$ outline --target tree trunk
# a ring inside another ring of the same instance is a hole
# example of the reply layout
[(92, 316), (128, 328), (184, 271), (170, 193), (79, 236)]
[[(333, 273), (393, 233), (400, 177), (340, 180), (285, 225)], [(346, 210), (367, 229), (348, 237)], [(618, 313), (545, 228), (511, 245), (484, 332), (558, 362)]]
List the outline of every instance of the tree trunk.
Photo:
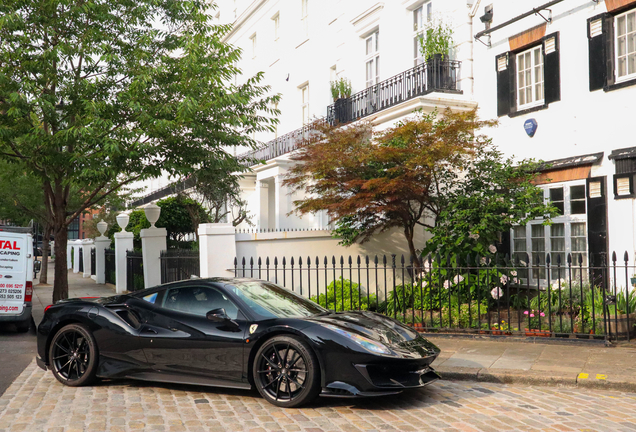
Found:
[(54, 245), (56, 259), (55, 260), (54, 284), (53, 293), (53, 303), (68, 298), (68, 280), (67, 257), (67, 251), (68, 233), (67, 226), (64, 220), (58, 221), (56, 219), (55, 224), (58, 225), (54, 228), (55, 242), (55, 247)]
[(420, 261), (415, 248), (414, 243), (414, 227), (404, 227), (404, 234), (408, 244), (410, 254), (409, 261), (412, 257), (414, 267), (417, 269), (420, 269)]
[(44, 228), (42, 244), (41, 270), (40, 274), (39, 283), (42, 284), (48, 284), (48, 260), (50, 248), (50, 244), (49, 241), (52, 230), (50, 224), (47, 223)]

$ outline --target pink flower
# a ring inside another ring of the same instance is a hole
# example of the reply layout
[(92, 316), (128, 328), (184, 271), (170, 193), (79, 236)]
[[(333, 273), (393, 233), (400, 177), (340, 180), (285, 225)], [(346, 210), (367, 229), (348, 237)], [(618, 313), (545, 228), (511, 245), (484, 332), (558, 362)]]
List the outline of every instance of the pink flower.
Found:
[(535, 317), (535, 314), (533, 313), (529, 315), (531, 316), (529, 317)]
[(545, 313), (541, 312), (540, 315), (542, 317), (546, 316), (545, 315)]
[(524, 311), (524, 314), (527, 315), (530, 313), (528, 311)]

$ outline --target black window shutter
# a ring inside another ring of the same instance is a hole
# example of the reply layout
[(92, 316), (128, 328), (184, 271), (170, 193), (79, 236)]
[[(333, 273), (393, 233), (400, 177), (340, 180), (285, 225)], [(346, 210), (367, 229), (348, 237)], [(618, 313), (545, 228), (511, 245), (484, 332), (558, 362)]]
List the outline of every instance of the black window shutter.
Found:
[(605, 56), (606, 70), (606, 77), (604, 89), (606, 89), (615, 83), (614, 60), (614, 17), (606, 13), (603, 23), (603, 40)]
[[(589, 259), (591, 264), (597, 268), (590, 269), (591, 276), (593, 280), (593, 285), (598, 286), (609, 287), (608, 282), (609, 282), (607, 272), (603, 271), (602, 267), (608, 264), (607, 223), (607, 206), (606, 177), (586, 178), (587, 202), (587, 218), (588, 222), (587, 226)], [(590, 183), (600, 182), (600, 187), (601, 195), (594, 198), (590, 197)]]
[[(544, 99), (546, 104), (560, 100), (560, 70), (559, 47), (559, 32), (543, 37), (544, 69)], [(546, 44), (548, 41), (550, 46), (552, 38), (554, 38), (554, 50), (549, 53), (546, 53)]]
[[(508, 52), (495, 57), (495, 65), (497, 76), (497, 116), (503, 116), (509, 114), (510, 110), (510, 104), (509, 100), (510, 90), (509, 85), (510, 87), (509, 71), (511, 60), (508, 56)], [(500, 66), (500, 62), (505, 63), (505, 68)]]
[(510, 112), (513, 113), (517, 111), (517, 99), (516, 76), (516, 54), (510, 51), (509, 56), (509, 65), (508, 69), (509, 75), (509, 87), (510, 91), (509, 94), (509, 98)]
[(606, 85), (606, 77), (607, 67), (605, 55), (605, 34), (604, 30), (601, 34), (592, 37), (590, 33), (590, 28), (591, 22), (601, 19), (603, 20), (603, 27), (605, 26), (604, 19), (606, 14), (601, 14), (587, 20), (588, 47), (589, 63), (589, 87), (590, 91), (593, 91), (601, 89)]

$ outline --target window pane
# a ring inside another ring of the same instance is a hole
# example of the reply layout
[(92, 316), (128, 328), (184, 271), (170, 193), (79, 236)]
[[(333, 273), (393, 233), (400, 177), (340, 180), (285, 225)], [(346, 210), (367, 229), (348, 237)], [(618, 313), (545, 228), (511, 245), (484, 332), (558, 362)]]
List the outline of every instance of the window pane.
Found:
[(541, 51), (540, 49), (536, 49), (533, 53), (534, 53), (534, 64), (537, 65), (541, 64)]
[(583, 185), (579, 185), (577, 186), (571, 186), (570, 189), (570, 199), (575, 200), (581, 199), (585, 199), (585, 186)]
[(626, 17), (626, 29), (628, 33), (633, 32), (635, 29), (635, 20), (636, 16), (635, 13), (629, 13)]
[(524, 62), (524, 56), (522, 55), (518, 57), (518, 67), (519, 71), (521, 71), (525, 69)]
[(535, 100), (542, 100), (543, 98), (543, 87), (541, 83), (540, 83), (535, 86)]
[[(561, 223), (562, 224), (553, 224), (551, 227), (551, 233), (552, 237), (565, 237), (565, 224)], [(554, 249), (554, 247), (551, 249), (556, 250), (566, 250), (564, 249)]]
[(618, 43), (617, 52), (618, 56), (624, 56), (626, 53), (626, 37), (624, 36), (620, 37), (619, 37), (617, 41)]
[(550, 201), (563, 201), (564, 199), (564, 192), (563, 188), (551, 188), (549, 191)]
[(525, 92), (523, 89), (519, 91), (519, 105), (522, 105), (526, 103), (525, 100)]
[(533, 238), (538, 237), (543, 237), (545, 232), (545, 227), (542, 225), (531, 225), (531, 235)]
[(572, 201), (571, 204), (571, 214), (585, 214), (586, 212), (586, 208), (585, 201)]
[(628, 57), (628, 74), (632, 74), (636, 72), (636, 54), (630, 54)]
[(521, 88), (525, 87), (525, 81), (524, 76), (525, 76), (523, 72), (519, 72), (518, 75), (518, 81), (519, 88)]
[(368, 55), (372, 53), (372, 49), (373, 45), (372, 41), (372, 37), (370, 37), (366, 39), (366, 54)]
[(379, 51), (379, 31), (375, 33), (375, 50), (376, 52)]
[(617, 19), (617, 35), (619, 36), (623, 36), (625, 33), (625, 27), (626, 25), (625, 20), (625, 16), (622, 16)]
[(584, 238), (572, 238), (572, 251), (575, 252), (584, 252), (586, 249), (586, 239)]
[(513, 229), (513, 234), (514, 238), (524, 238), (525, 240), (526, 232), (526, 227), (524, 226), (514, 226)]
[(514, 241), (514, 251), (519, 252), (525, 252), (526, 250), (526, 239), (517, 239), (515, 240)]
[(526, 90), (526, 99), (528, 103), (532, 102), (533, 101), (532, 96), (532, 89), (531, 87), (527, 87)]
[(626, 69), (626, 60), (624, 57), (618, 60), (618, 75), (619, 77), (623, 76), (627, 74)]
[[(585, 227), (587, 225), (584, 223), (572, 223), (571, 226), (571, 236), (574, 237), (581, 236), (579, 237), (584, 237), (587, 235)], [(579, 249), (574, 249), (573, 247), (573, 250), (581, 250)]]

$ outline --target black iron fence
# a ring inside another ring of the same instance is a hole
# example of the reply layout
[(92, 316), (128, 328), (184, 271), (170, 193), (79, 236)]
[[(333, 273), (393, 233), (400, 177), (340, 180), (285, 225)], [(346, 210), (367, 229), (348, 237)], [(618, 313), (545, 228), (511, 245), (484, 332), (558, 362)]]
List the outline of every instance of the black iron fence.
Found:
[(170, 249), (160, 252), (161, 270), (161, 283), (175, 282), (181, 280), (190, 279), (192, 275), (200, 276), (200, 264), (199, 251), (183, 249)]
[(84, 264), (83, 253), (83, 249), (81, 246), (79, 249), (79, 262), (78, 264), (79, 268), (79, 272), (82, 273), (84, 272)]
[(105, 255), (105, 283), (116, 284), (116, 274), (115, 253), (115, 249), (105, 249), (104, 253)]
[(91, 276), (95, 276), (96, 274), (96, 248), (92, 247), (94, 248), (91, 248), (90, 269), (90, 272)]
[(141, 290), (145, 288), (143, 269), (143, 259), (141, 251), (130, 251), (126, 251), (127, 280), (127, 290), (131, 292)]
[(564, 263), (560, 254), (553, 263), (549, 254), (539, 262), (518, 259), (511, 261), (505, 257), (452, 257), (405, 260), (404, 256), (307, 258), (235, 258), (235, 276), (251, 277), (275, 282), (332, 310), (371, 310), (388, 315), (424, 331), (441, 332), (461, 332), (539, 337), (601, 339), (634, 338), (636, 318), (636, 267), (630, 266), (627, 252), (620, 263), (614, 253), (611, 260), (599, 259), (597, 263), (584, 263), (581, 255), (568, 255)]
[(327, 116), (327, 121), (332, 124), (345, 124), (373, 114), (418, 96), (421, 96), (434, 91), (457, 92), (457, 80), (461, 62), (450, 60), (443, 60), (439, 58), (433, 58), (426, 62), (363, 90), (347, 98), (340, 99), (328, 107)]

